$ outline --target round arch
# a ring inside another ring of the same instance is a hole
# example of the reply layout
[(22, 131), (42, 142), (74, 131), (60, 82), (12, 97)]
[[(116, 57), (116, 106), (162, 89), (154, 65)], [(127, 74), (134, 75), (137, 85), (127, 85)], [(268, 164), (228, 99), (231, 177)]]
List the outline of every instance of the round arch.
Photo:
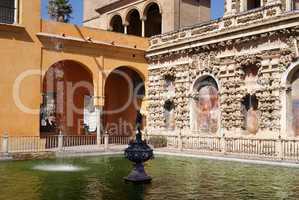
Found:
[(197, 77), (191, 86), (190, 91), (191, 96), (192, 96), (190, 104), (190, 126), (192, 131), (199, 132), (199, 134), (220, 134), (220, 116), (219, 83), (215, 77), (211, 74), (204, 74)]
[(136, 8), (132, 8), (126, 13), (125, 17), (126, 15), (125, 21), (128, 26), (127, 27), (127, 34), (138, 36), (142, 36), (142, 28), (141, 15), (140, 11)]
[(194, 91), (195, 87), (196, 89), (196, 84), (203, 81), (204, 80), (210, 77), (211, 78), (214, 80), (217, 86), (218, 91), (220, 87), (220, 83), (216, 77), (212, 74), (208, 73), (203, 73), (205, 74), (198, 75), (195, 79), (195, 80), (192, 84), (190, 90), (190, 92)]
[(131, 70), (136, 72), (141, 78), (145, 83), (146, 79), (146, 75), (143, 73), (136, 67), (128, 65), (124, 66), (118, 66), (113, 68), (108, 71), (108, 73), (105, 73), (105, 77), (107, 77), (115, 70), (117, 70), (121, 68), (127, 68)]
[(138, 13), (140, 17), (141, 20), (142, 13), (138, 7), (134, 6), (130, 7), (126, 10), (126, 11), (123, 16), (124, 16), (124, 20), (125, 24), (128, 24), (129, 23), (128, 18), (129, 14), (133, 11), (136, 10)]
[(111, 17), (109, 21), (109, 30), (120, 33), (124, 33), (124, 29), (123, 20), (120, 14), (115, 14), (112, 16)]
[(144, 31), (145, 31), (144, 33), (145, 37), (150, 37), (161, 34), (162, 32), (162, 18), (161, 9), (160, 5), (155, 2), (151, 2), (147, 4), (143, 11), (143, 19), (145, 20)]
[(287, 86), (290, 82), (289, 81), (290, 77), (298, 70), (299, 66), (299, 60), (291, 64), (288, 68), (283, 74), (281, 81), (281, 82), (283, 86)]
[(162, 15), (163, 12), (161, 4), (156, 0), (152, 0), (148, 2), (143, 6), (142, 13), (141, 17), (142, 15), (142, 17), (146, 17), (148, 10), (148, 9), (151, 5), (155, 4), (157, 5), (159, 9), (159, 13)]
[(93, 74), (89, 68), (81, 63), (73, 60), (62, 60), (55, 63), (50, 66), (45, 73), (42, 79), (42, 85), (43, 101), (40, 110), (40, 127), (41, 135), (54, 134), (61, 132), (66, 135), (81, 135), (86, 133), (85, 129), (85, 107), (87, 99), (92, 103), (94, 93)]
[(107, 74), (104, 87), (105, 101), (103, 112), (103, 121), (104, 129), (113, 135), (125, 135), (129, 136), (134, 135), (136, 114), (138, 110), (142, 110), (142, 105), (143, 99), (145, 95), (145, 91), (144, 80), (137, 71), (130, 67), (123, 66), (114, 69), (108, 74)]

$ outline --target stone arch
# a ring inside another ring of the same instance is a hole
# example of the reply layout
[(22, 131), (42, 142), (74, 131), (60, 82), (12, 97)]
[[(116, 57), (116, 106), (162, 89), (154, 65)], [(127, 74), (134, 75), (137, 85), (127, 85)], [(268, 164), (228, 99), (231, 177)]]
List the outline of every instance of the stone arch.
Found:
[(217, 80), (214, 76), (209, 74), (198, 76), (195, 80), (191, 87), (190, 118), (190, 122), (191, 130), (196, 132), (200, 134), (215, 134), (219, 133), (220, 127), (220, 107), (219, 102), (220, 104), (219, 93), (219, 84)]
[(138, 36), (142, 36), (142, 28), (141, 15), (139, 10), (135, 8), (133, 8), (128, 11), (130, 12), (127, 12), (126, 17), (127, 30), (127, 34)]
[(195, 79), (195, 80), (192, 84), (190, 90), (190, 92), (194, 91), (194, 87), (195, 88), (197, 83), (205, 79), (205, 78), (210, 77), (215, 81), (217, 85), (217, 87), (218, 91), (221, 86), (220, 83), (216, 77), (215, 75), (208, 73), (204, 73), (200, 75), (198, 75)]
[(123, 20), (120, 14), (116, 14), (112, 16), (109, 21), (109, 30), (112, 31), (120, 33), (124, 33), (124, 29)]
[(295, 114), (299, 112), (298, 104), (299, 104), (299, 95), (295, 95), (299, 93), (299, 61), (292, 63), (289, 67), (284, 73), (281, 80), (283, 91), (281, 97), (282, 110), (281, 113), (281, 126), (282, 135), (284, 135), (288, 137), (299, 136), (299, 117)]
[[(66, 135), (81, 135), (86, 133), (85, 124), (85, 106), (88, 98), (89, 103), (93, 103), (94, 87), (93, 78), (93, 74), (89, 68), (81, 63), (73, 60), (61, 60), (51, 65), (44, 74), (42, 81), (42, 86), (43, 100), (40, 111), (40, 129), (41, 135), (54, 134), (61, 132)], [(91, 132), (96, 132), (96, 127), (92, 127), (95, 129)]]
[(143, 12), (143, 18), (145, 21), (145, 37), (150, 37), (156, 35), (158, 35), (162, 33), (162, 14), (160, 5), (158, 4), (154, 1), (153, 1), (149, 3), (148, 3), (144, 9)]
[(114, 135), (123, 135), (132, 136), (135, 131), (135, 122), (137, 110), (141, 109), (143, 99), (145, 95), (144, 77), (140, 76), (140, 73), (131, 67), (122, 66), (114, 69), (107, 76), (105, 83), (105, 103), (103, 111), (103, 122), (104, 128), (109, 134)]
[(123, 17), (125, 24), (128, 24), (129, 23), (128, 18), (129, 15), (132, 11), (137, 10), (140, 16), (140, 20), (141, 19), (142, 13), (139, 8), (135, 6), (132, 6), (128, 8), (124, 14)]
[(154, 4), (158, 5), (159, 9), (159, 13), (162, 14), (163, 12), (162, 6), (161, 6), (160, 2), (159, 2), (156, 0), (151, 0), (149, 1), (143, 6), (142, 11), (142, 17), (146, 17), (147, 12), (149, 7), (153, 4)]

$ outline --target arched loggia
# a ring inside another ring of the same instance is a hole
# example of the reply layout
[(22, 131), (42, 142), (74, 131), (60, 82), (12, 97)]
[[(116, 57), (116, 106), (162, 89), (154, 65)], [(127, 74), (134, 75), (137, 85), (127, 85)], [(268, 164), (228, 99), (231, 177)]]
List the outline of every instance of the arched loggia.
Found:
[(81, 135), (86, 133), (84, 122), (84, 110), (89, 103), (92, 102), (93, 90), (93, 77), (91, 72), (87, 68), (87, 67), (78, 62), (70, 60), (63, 60), (52, 65), (47, 71), (43, 79), (43, 84), (42, 88), (43, 94), (43, 99), (40, 111), (40, 131), (42, 136), (50, 134), (57, 134), (61, 132), (65, 135)]
[(118, 15), (114, 15), (116, 16), (113, 16), (110, 22), (110, 30), (114, 32), (123, 33), (124, 33), (124, 28), (121, 16)]
[(128, 14), (126, 18), (128, 23), (127, 32), (128, 34), (138, 36), (142, 36), (142, 23), (140, 17), (139, 11), (135, 9), (132, 9)]
[(145, 37), (150, 37), (156, 35), (158, 35), (162, 33), (162, 17), (160, 9), (158, 4), (154, 3), (150, 3), (152, 4), (147, 5), (144, 12), (146, 21), (145, 22)]
[(141, 76), (134, 70), (128, 67), (119, 67), (111, 72), (108, 76), (105, 83), (105, 102), (103, 116), (103, 122), (104, 128), (109, 134), (114, 135), (123, 135), (130, 136), (134, 134), (135, 132), (136, 115), (137, 111), (141, 109), (143, 99), (145, 92), (144, 82)]

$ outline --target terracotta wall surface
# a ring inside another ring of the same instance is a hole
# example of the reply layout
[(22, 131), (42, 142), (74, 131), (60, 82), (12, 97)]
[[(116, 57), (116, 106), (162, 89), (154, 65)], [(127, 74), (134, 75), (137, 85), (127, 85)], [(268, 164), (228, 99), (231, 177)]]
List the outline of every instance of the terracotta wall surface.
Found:
[(120, 45), (127, 46), (133, 48), (137, 47), (136, 48), (145, 50), (148, 49), (149, 44), (147, 39), (130, 35), (128, 35), (112, 32), (99, 29), (84, 27), (82, 27), (70, 24), (60, 23), (49, 21), (42, 21), (42, 32), (46, 33), (62, 35), (63, 33), (67, 36), (78, 37), (76, 38), (86, 39), (91, 36), (92, 40), (105, 42), (110, 43), (114, 42), (114, 45)]
[[(133, 84), (132, 80), (137, 78), (138, 74), (128, 68), (120, 68), (116, 70), (126, 75), (125, 77), (117, 73), (113, 73), (108, 76), (105, 86), (105, 99), (104, 112), (103, 123), (104, 127), (110, 134), (115, 135), (126, 135), (130, 136), (134, 133), (135, 127), (135, 123), (137, 111), (141, 105), (139, 100), (134, 96), (133, 91), (131, 87)], [(116, 113), (111, 113), (118, 110), (120, 111)]]
[[(95, 101), (96, 106), (104, 106), (104, 95), (105, 73), (121, 66), (127, 66), (137, 71), (146, 82), (147, 78), (147, 63), (144, 57), (145, 51), (148, 47), (148, 43), (147, 39), (99, 30), (76, 26), (68, 24), (44, 21), (40, 20), (40, 0), (32, 0), (30, 1), (20, 1), (20, 23), (13, 25), (6, 25), (0, 24), (0, 64), (1, 68), (0, 79), (0, 135), (7, 131), (11, 135), (39, 135), (39, 109), (42, 99), (42, 80), (46, 71), (55, 63), (65, 60), (75, 61), (87, 67), (93, 75), (94, 95), (98, 97)], [(106, 43), (113, 43), (113, 45), (95, 45), (86, 40), (88, 36), (95, 40)], [(63, 33), (67, 36), (66, 38), (58, 39), (52, 35), (62, 35)], [(14, 85), (19, 87), (19, 89), (13, 90)], [(15, 84), (17, 80), (22, 80), (19, 84)], [(20, 107), (20, 101), (26, 109)], [(19, 77), (25, 75), (23, 80)], [(73, 39), (68, 39), (70, 35)], [(38, 35), (42, 33), (43, 36)]]

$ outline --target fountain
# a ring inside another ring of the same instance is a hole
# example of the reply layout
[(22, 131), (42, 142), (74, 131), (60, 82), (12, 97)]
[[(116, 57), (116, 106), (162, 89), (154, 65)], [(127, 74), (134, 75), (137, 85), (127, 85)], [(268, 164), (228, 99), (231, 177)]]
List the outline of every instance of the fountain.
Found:
[(123, 179), (127, 181), (135, 183), (146, 183), (151, 182), (152, 178), (148, 175), (146, 173), (144, 169), (144, 165), (143, 163), (154, 157), (153, 153), (153, 149), (145, 142), (147, 141), (142, 141), (142, 134), (141, 132), (142, 116), (140, 112), (141, 111), (137, 111), (136, 124), (136, 140), (132, 142), (130, 142), (129, 146), (125, 151), (125, 157), (129, 160), (135, 163), (134, 166), (133, 170), (131, 172), (128, 176)]
[(69, 164), (53, 164), (49, 165), (41, 164), (43, 165), (38, 165), (32, 168), (35, 170), (43, 171), (54, 172), (74, 172), (87, 170), (85, 168), (79, 167)]

